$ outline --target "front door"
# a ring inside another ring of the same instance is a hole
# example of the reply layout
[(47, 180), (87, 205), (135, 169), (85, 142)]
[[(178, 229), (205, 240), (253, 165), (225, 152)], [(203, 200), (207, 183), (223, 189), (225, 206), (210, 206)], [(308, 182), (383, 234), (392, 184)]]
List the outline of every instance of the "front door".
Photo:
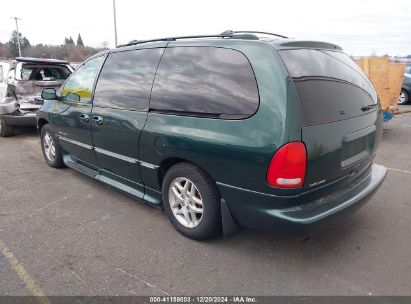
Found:
[(50, 115), (54, 117), (53, 121), (60, 144), (64, 152), (75, 161), (91, 167), (97, 165), (96, 157), (92, 146), (91, 127), (91, 117), (93, 89), (97, 75), (106, 56), (101, 56), (89, 60), (80, 66), (71, 76), (64, 85), (59, 93), (61, 96), (61, 101), (57, 103), (55, 111), (52, 110)]
[(140, 49), (110, 53), (105, 62), (97, 82), (91, 118), (93, 143), (101, 173), (102, 178), (108, 178), (141, 192), (135, 194), (140, 197), (143, 193), (143, 184), (140, 172), (139, 161), (139, 138), (146, 121), (150, 95), (155, 72), (164, 49), (159, 47), (151, 49)]

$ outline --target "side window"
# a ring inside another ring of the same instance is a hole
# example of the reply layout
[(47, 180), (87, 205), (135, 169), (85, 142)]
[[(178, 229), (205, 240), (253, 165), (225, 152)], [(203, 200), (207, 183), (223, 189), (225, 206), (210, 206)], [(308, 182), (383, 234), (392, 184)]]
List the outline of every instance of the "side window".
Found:
[(241, 118), (253, 115), (258, 110), (259, 96), (255, 76), (248, 60), (241, 52), (229, 49), (210, 47), (172, 47), (166, 49), (157, 72), (149, 107), (154, 110), (191, 115), (204, 115), (225, 118)]
[(154, 75), (164, 49), (162, 48), (157, 48), (153, 49), (147, 49), (127, 51), (111, 53), (104, 64), (97, 83), (93, 102), (94, 106), (142, 111), (148, 111), (149, 101)]
[(88, 61), (79, 67), (71, 76), (66, 82), (62, 91), (62, 94), (64, 98), (63, 100), (71, 102), (77, 102), (88, 103), (91, 101), (94, 82), (96, 77), (103, 62), (105, 57), (101, 56), (92, 59)]
[(25, 67), (21, 69), (21, 73), (20, 78), (22, 80), (28, 80), (30, 79), (32, 74), (35, 69), (35, 67)]

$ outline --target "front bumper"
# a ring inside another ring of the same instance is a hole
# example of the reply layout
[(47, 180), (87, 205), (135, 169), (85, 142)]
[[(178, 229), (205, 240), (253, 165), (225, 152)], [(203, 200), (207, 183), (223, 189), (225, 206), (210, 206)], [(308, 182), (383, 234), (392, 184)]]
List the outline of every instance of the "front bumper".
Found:
[(6, 124), (16, 126), (36, 126), (36, 113), (34, 112), (26, 113), (22, 113), (18, 112), (18, 113), (0, 115), (0, 116)]
[[(240, 226), (272, 233), (305, 237), (313, 235), (334, 223), (343, 219), (346, 215), (350, 214), (358, 209), (371, 199), (386, 176), (387, 170), (384, 166), (373, 164), (367, 176), (348, 188), (338, 193), (333, 193), (313, 202), (302, 204), (289, 208), (272, 208), (280, 204), (284, 206), (285, 197), (275, 197), (264, 194), (232, 187), (224, 184), (218, 184), (219, 189), (224, 199), (226, 200), (232, 216)], [(290, 197), (290, 201), (295, 201), (296, 197)]]

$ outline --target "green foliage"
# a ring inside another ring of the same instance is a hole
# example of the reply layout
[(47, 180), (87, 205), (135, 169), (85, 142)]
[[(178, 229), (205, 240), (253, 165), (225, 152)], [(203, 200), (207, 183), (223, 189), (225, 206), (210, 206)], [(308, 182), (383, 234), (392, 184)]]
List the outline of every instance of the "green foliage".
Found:
[(77, 42), (77, 46), (84, 47), (84, 44), (82, 38), (80, 34), (78, 34)]
[(72, 37), (70, 36), (69, 38), (65, 37), (65, 38), (64, 42), (65, 40), (65, 45), (74, 45), (74, 41)]
[(19, 56), (18, 45), (18, 41), (20, 41), (20, 44), (22, 55), (24, 54), (24, 50), (30, 47), (30, 43), (28, 39), (25, 36), (24, 38), (20, 32), (18, 36), (17, 33), (18, 32), (14, 30), (9, 41), (9, 49), (11, 54), (15, 57)]
[[(77, 46), (75, 44), (72, 37), (64, 37), (64, 44), (56, 46), (52, 45), (38, 44), (32, 47), (28, 39), (19, 34), (21, 46), (22, 56), (40, 58), (47, 58), (62, 59), (74, 62), (81, 62), (98, 52), (102, 51), (104, 48), (99, 48), (85, 47), (80, 34), (78, 35)], [(0, 59), (6, 59), (18, 57), (17, 32), (13, 31), (10, 41), (3, 44), (0, 41)]]

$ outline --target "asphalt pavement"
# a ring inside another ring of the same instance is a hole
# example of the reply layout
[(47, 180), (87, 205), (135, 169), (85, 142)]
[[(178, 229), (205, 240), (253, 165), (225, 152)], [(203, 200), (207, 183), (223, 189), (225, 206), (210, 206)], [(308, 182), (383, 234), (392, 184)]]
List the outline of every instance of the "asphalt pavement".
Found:
[(71, 169), (55, 169), (48, 167), (43, 158), (35, 129), (23, 129), (13, 138), (0, 138), (0, 295), (256, 295), (411, 295), (411, 114), (404, 114), (385, 124), (383, 138), (375, 161), (389, 168), (388, 175), (372, 201), (342, 223), (306, 241), (243, 230), (229, 238), (218, 238), (205, 242), (198, 242), (183, 237), (172, 227), (163, 211), (140, 203)]

